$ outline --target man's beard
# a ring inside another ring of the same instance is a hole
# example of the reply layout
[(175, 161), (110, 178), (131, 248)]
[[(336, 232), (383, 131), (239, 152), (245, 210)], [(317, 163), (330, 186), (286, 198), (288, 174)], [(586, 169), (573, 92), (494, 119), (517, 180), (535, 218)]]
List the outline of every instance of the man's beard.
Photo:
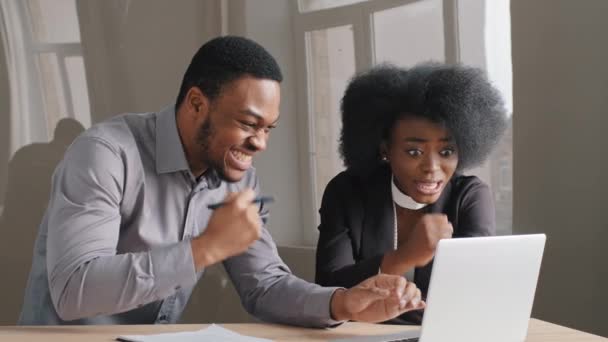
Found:
[(213, 127), (211, 123), (208, 117), (200, 128), (197, 134), (197, 142), (201, 148), (201, 158), (203, 158), (203, 163), (211, 169), (216, 171), (218, 175), (222, 180), (228, 181), (230, 180), (226, 177), (225, 164), (225, 156), (223, 156), (221, 162), (213, 159), (210, 153), (211, 141), (214, 136), (216, 132), (215, 127)]
[[(210, 141), (215, 132), (215, 130), (212, 126), (209, 119), (206, 119), (202, 126), (200, 128), (197, 134), (197, 142), (201, 148), (203, 156), (209, 156)], [(204, 160), (206, 164), (209, 160)]]

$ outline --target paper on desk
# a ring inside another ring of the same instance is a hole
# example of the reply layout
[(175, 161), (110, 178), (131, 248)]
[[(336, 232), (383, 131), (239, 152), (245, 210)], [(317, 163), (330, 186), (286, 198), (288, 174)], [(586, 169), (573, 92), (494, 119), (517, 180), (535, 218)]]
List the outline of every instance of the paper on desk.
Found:
[(211, 341), (240, 342), (271, 342), (271, 340), (260, 338), (245, 336), (224, 328), (218, 325), (213, 324), (208, 327), (197, 331), (158, 334), (154, 335), (130, 335), (118, 336), (117, 341), (134, 342), (202, 342)]

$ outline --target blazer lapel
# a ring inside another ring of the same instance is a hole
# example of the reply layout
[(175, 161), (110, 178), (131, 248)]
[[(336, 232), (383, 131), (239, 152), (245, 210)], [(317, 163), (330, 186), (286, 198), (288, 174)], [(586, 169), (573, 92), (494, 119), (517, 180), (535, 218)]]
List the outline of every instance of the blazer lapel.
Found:
[(361, 243), (361, 258), (366, 259), (388, 251), (392, 250), (394, 245), (394, 217), (390, 187), (390, 170), (382, 170), (382, 172), (377, 173), (365, 187), (366, 195), (364, 201), (365, 214), (362, 226)]

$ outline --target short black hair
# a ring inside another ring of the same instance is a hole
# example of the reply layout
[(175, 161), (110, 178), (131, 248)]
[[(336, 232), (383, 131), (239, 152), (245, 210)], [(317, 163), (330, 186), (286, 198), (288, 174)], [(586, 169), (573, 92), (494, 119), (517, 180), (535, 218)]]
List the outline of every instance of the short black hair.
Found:
[(458, 170), (470, 168), (483, 162), (498, 142), (507, 125), (507, 113), (500, 93), (488, 80), (484, 71), (477, 68), (461, 65), (450, 65), (435, 63), (423, 63), (409, 69), (401, 68), (388, 64), (382, 64), (354, 77), (348, 85), (341, 102), (342, 120), (342, 130), (340, 140), (340, 153), (346, 167), (361, 176), (366, 177), (381, 165), (380, 146), (383, 141), (388, 141), (391, 130), (397, 120), (406, 116), (422, 117), (445, 126), (455, 140), (459, 155)]
[(223, 86), (243, 76), (248, 75), (258, 78), (281, 82), (283, 78), (280, 68), (272, 55), (260, 45), (252, 40), (243, 37), (233, 36), (223, 36), (212, 39), (200, 47), (194, 56), (184, 75), (176, 101), (175, 106), (176, 111), (182, 103), (187, 93), (192, 87), (197, 86), (212, 102), (220, 93)]

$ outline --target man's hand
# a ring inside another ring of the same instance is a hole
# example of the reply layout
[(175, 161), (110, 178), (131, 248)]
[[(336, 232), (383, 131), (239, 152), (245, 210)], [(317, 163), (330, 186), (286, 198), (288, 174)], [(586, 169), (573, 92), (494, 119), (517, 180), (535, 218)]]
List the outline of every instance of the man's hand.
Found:
[(201, 235), (192, 240), (191, 244), (193, 253), (196, 271), (221, 261), (231, 256), (239, 254), (243, 252), (254, 242), (260, 238), (261, 234), (261, 220), (259, 214), (259, 210), (258, 205), (251, 203), (255, 196), (254, 190), (248, 189), (241, 192), (229, 194), (225, 199), (226, 204), (217, 209), (215, 209), (208, 223), (207, 228)]
[(394, 275), (380, 274), (364, 281), (351, 289), (345, 290), (337, 290), (332, 297), (330, 306), (332, 317), (336, 320), (352, 320), (375, 323), (385, 321), (396, 317), (408, 311), (421, 309), (425, 308), (425, 304), (421, 299), (421, 293), (414, 283), (408, 282), (403, 277)]
[(430, 262), (434, 256), (437, 245), (440, 239), (447, 239), (452, 237), (453, 232), (453, 228), (446, 215), (442, 214), (425, 214), (416, 224), (409, 238), (403, 244), (399, 246), (396, 252), (402, 260), (406, 260), (414, 266), (419, 267), (424, 266)]

